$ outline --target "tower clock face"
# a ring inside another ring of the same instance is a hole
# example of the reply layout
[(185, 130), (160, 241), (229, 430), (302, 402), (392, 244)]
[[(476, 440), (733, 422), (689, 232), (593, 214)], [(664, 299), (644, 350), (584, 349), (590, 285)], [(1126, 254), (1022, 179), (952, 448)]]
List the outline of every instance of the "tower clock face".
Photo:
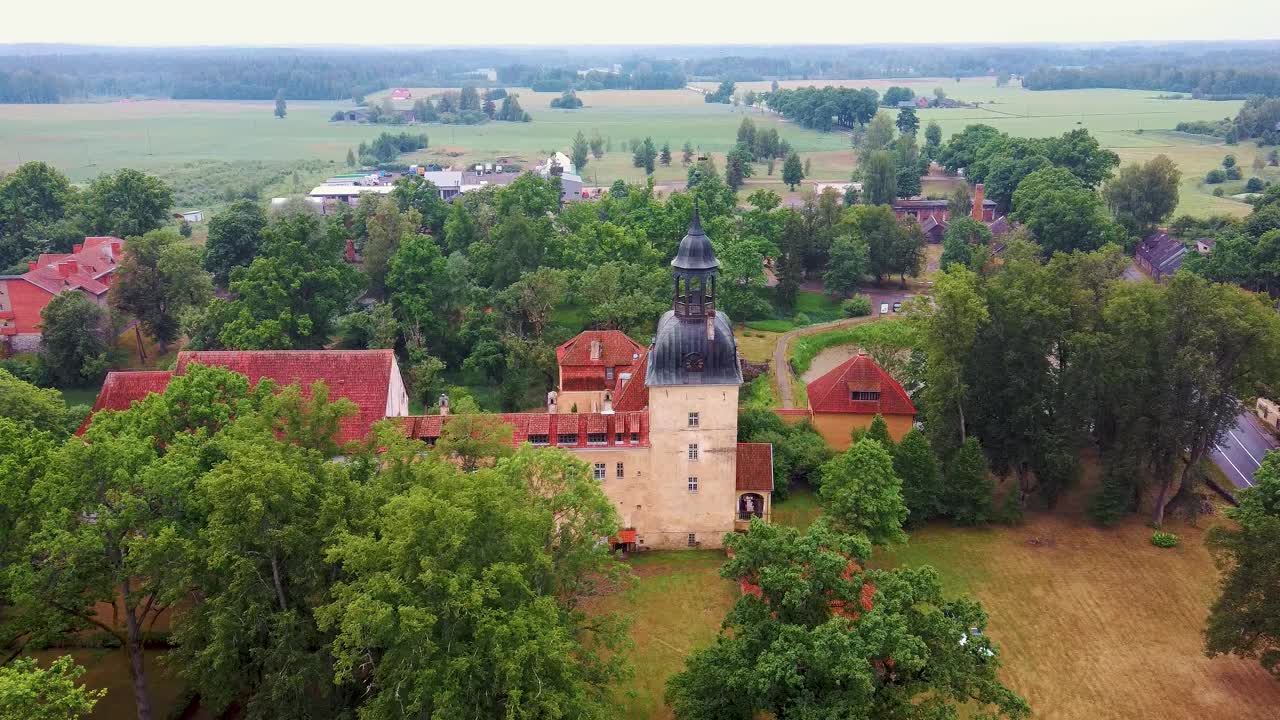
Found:
[(692, 352), (685, 355), (684, 360), (685, 369), (688, 371), (699, 372), (703, 371), (705, 363), (703, 355), (697, 352)]

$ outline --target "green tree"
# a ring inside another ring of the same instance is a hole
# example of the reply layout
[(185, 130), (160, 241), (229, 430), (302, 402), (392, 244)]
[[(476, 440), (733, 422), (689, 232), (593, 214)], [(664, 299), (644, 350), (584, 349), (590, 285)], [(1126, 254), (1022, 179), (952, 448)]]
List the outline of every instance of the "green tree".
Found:
[(1046, 256), (1056, 252), (1089, 251), (1099, 248), (1114, 235), (1113, 226), (1097, 193), (1085, 186), (1066, 168), (1052, 167), (1030, 173), (1022, 180), (1013, 196), (1013, 219), (1025, 225)]
[(862, 141), (861, 149), (863, 158), (880, 151), (887, 150), (892, 144), (895, 134), (895, 121), (888, 112), (878, 112), (867, 125)]
[(872, 439), (864, 439), (857, 442), (845, 452), (837, 455), (822, 466), (819, 472), (818, 498), (835, 526), (844, 531), (864, 536), (877, 545), (906, 542), (906, 535), (901, 529), (908, 514), (901, 493), (901, 482), (894, 472), (892, 457), (884, 446)]
[(796, 152), (792, 152), (787, 158), (783, 166), (783, 180), (788, 186), (790, 190), (794, 192), (796, 186), (800, 184), (804, 178), (801, 160)]
[(589, 146), (592, 157), (598, 160), (604, 157), (605, 151), (605, 139), (600, 135), (598, 130), (595, 130), (589, 140)]
[(357, 164), (353, 149), (349, 147), (346, 156), (346, 166), (350, 168), (354, 168)]
[(1166, 156), (1162, 154), (1143, 164), (1132, 163), (1123, 167), (1118, 175), (1103, 186), (1103, 196), (1114, 217), (1129, 233), (1144, 236), (1172, 215), (1178, 204), (1179, 186), (1182, 175), (1177, 166)]
[(682, 147), (682, 164), (687, 165), (691, 164), (693, 160), (694, 149), (690, 141), (686, 141)]
[(824, 286), (828, 292), (848, 296), (856, 292), (863, 277), (867, 274), (869, 249), (866, 239), (859, 234), (852, 233), (839, 236), (832, 242), (827, 268), (822, 277)]
[(225, 210), (216, 214), (209, 223), (208, 235), (204, 248), (203, 266), (212, 276), (217, 285), (225, 287), (234, 268), (248, 265), (257, 256), (262, 240), (262, 230), (266, 227), (268, 220), (260, 205), (250, 200), (240, 200), (233, 203)]
[(70, 245), (64, 247), (67, 240), (78, 236), (76, 225), (68, 216), (76, 202), (77, 194), (65, 175), (48, 164), (41, 162), (28, 162), (21, 165), (10, 174), (0, 177), (0, 271), (38, 252), (52, 250), (70, 250)]
[(897, 197), (898, 172), (890, 153), (882, 150), (870, 153), (860, 169), (863, 179), (863, 197), (866, 204), (871, 205), (890, 205)]
[(341, 235), (325, 233), (316, 217), (306, 214), (289, 214), (275, 219), (264, 229), (261, 253), (249, 266), (233, 271), (230, 288), (236, 297), (230, 301), (215, 300), (206, 312), (205, 320), (219, 326), (214, 333), (225, 347), (243, 349), (307, 349), (323, 347), (331, 337), (336, 317), (353, 302), (362, 285), (359, 272), (342, 260), (340, 254), (344, 241)]
[(391, 302), (405, 330), (406, 343), (411, 347), (424, 347), (428, 339), (441, 338), (446, 322), (459, 308), (452, 307), (446, 262), (437, 245), (429, 236), (409, 235), (403, 239), (389, 263), (386, 285)]
[[(494, 467), (467, 473), (447, 462), (412, 463), (403, 468), (405, 490), (378, 506), (371, 532), (341, 537), (329, 555), (349, 578), (334, 586), (335, 601), (321, 610), (322, 625), (338, 633), (333, 645), (337, 678), (365, 686), (360, 715), (371, 720), (412, 717), (549, 717), (606, 717), (614, 710), (610, 682), (625, 676), (624, 625), (613, 615), (585, 612), (582, 602), (617, 577), (618, 566), (598, 540), (617, 532), (617, 516), (587, 465), (563, 451), (526, 448)], [(412, 456), (415, 447), (399, 452)]]
[(572, 162), (575, 167), (577, 172), (581, 173), (586, 166), (590, 158), (590, 145), (586, 137), (580, 129), (575, 135), (572, 141), (570, 157)]
[(113, 338), (112, 325), (108, 314), (104, 308), (79, 291), (65, 291), (53, 297), (41, 312), (41, 356), (51, 378), (62, 387), (81, 387), (93, 384), (101, 380), (109, 365), (109, 354)]
[(642, 141), (633, 141), (634, 150), (633, 153), (633, 166), (639, 168), (643, 168), (648, 176), (653, 174), (655, 167), (655, 162), (658, 153), (654, 143), (651, 137), (647, 137)]
[(140, 237), (131, 238), (125, 247), (125, 254), (116, 271), (110, 291), (110, 302), (118, 310), (137, 319), (143, 329), (157, 341), (161, 354), (166, 353), (168, 346), (179, 336), (179, 317), (187, 308), (200, 307), (211, 298), (211, 279), (201, 266), (199, 250), (183, 242), (176, 233), (166, 230), (153, 230)]
[(936, 122), (931, 120), (926, 127), (924, 153), (926, 158), (930, 160), (938, 159), (941, 148), (942, 140), (942, 132), (940, 127)]
[[(971, 703), (982, 717), (1018, 720), (1031, 716), (1027, 702), (999, 682), (999, 656), (984, 633), (986, 614), (980, 604), (965, 597), (945, 601), (938, 573), (931, 567), (867, 570), (871, 547), (863, 537), (835, 532), (825, 518), (819, 518), (803, 533), (793, 528), (755, 521), (750, 532), (726, 538), (733, 554), (721, 570), (722, 577), (758, 588), (758, 592), (743, 593), (728, 614), (714, 643), (688, 656), (684, 669), (668, 680), (666, 698), (678, 720), (746, 720), (763, 715), (780, 718), (952, 718)], [(892, 672), (886, 671), (885, 657), (893, 660)]]
[(672, 154), (669, 142), (664, 142), (659, 155), (659, 162), (665, 166), (670, 166), (672, 159)]
[(739, 144), (727, 154), (726, 161), (725, 182), (735, 192), (741, 188), (747, 178), (751, 177), (754, 170), (752, 163), (753, 157), (747, 146)]
[(977, 439), (969, 436), (958, 448), (947, 463), (945, 473), (945, 489), (943, 500), (945, 512), (961, 525), (979, 525), (987, 522), (991, 513), (993, 486), (987, 475), (987, 466)]
[(1003, 136), (997, 129), (991, 126), (982, 124), (973, 124), (965, 127), (964, 131), (952, 135), (939, 154), (938, 159), (947, 171), (953, 173), (970, 167), (976, 162), (978, 152), (989, 143)]
[(367, 217), (366, 224), (367, 239), (364, 244), (363, 269), (368, 278), (369, 292), (376, 297), (386, 297), (385, 283), (390, 261), (405, 240), (415, 234), (420, 221), (417, 211), (412, 209), (402, 213), (394, 200), (383, 198), (375, 201)]
[(895, 255), (895, 245), (902, 230), (890, 207), (886, 205), (860, 205), (845, 211), (839, 223), (833, 230), (837, 238), (846, 234), (860, 237), (867, 245), (867, 263), (866, 272), (876, 277), (877, 284), (882, 282), (885, 275), (896, 272)]
[(67, 408), (60, 393), (56, 390), (39, 388), (16, 377), (5, 369), (0, 368), (0, 418), (7, 418), (36, 430), (53, 434), (58, 437), (64, 437), (69, 433)]
[(89, 715), (97, 703), (106, 693), (105, 689), (90, 689), (76, 682), (84, 672), (84, 668), (76, 664), (70, 655), (64, 655), (52, 661), (47, 668), (40, 667), (33, 658), (25, 657), (18, 658), (0, 668), (0, 720), (73, 720)]
[(109, 174), (104, 174), (92, 181), (84, 195), (83, 210), (91, 233), (97, 235), (109, 235), (125, 238), (142, 235), (162, 226), (173, 203), (172, 191), (163, 181), (128, 168)]
[(1226, 510), (1235, 525), (1220, 525), (1210, 529), (1206, 542), (1223, 573), (1220, 595), (1211, 607), (1205, 631), (1205, 651), (1211, 657), (1228, 653), (1247, 658), (1256, 658), (1267, 671), (1280, 679), (1280, 613), (1276, 609), (1280, 602), (1280, 453), (1272, 452), (1266, 455), (1260, 468), (1255, 472), (1253, 485), (1237, 495), (1241, 506)]
[(406, 213), (412, 210), (417, 213), (416, 221), (412, 216), (406, 216), (409, 230), (421, 230), (438, 237), (443, 237), (446, 222), (450, 212), (450, 204), (441, 198), (438, 186), (422, 177), (414, 175), (398, 178), (391, 194), (401, 212)]
[(898, 115), (895, 122), (896, 127), (902, 135), (908, 135), (914, 137), (917, 133), (920, 125), (919, 120), (913, 108), (903, 108), (898, 111)]
[(979, 246), (990, 246), (993, 240), (993, 235), (987, 226), (966, 215), (950, 222), (944, 235), (943, 250), (940, 265), (944, 268), (954, 263), (969, 266), (973, 256), (973, 248)]
[(283, 89), (281, 89), (276, 92), (274, 103), (274, 116), (278, 119), (285, 119), (287, 112), (287, 104), (285, 98)]
[(908, 510), (907, 527), (917, 527), (943, 513), (944, 486), (936, 457), (924, 433), (913, 428), (902, 439), (895, 450), (893, 459), (894, 471), (901, 480), (903, 500)]
[(751, 148), (755, 147), (757, 130), (755, 125), (751, 118), (744, 116), (740, 123), (737, 132), (736, 140), (737, 144)]
[(880, 443), (882, 447), (888, 451), (892, 455), (895, 449), (895, 444), (889, 433), (888, 426), (883, 416), (877, 413), (873, 418), (871, 423), (865, 433), (864, 437)]

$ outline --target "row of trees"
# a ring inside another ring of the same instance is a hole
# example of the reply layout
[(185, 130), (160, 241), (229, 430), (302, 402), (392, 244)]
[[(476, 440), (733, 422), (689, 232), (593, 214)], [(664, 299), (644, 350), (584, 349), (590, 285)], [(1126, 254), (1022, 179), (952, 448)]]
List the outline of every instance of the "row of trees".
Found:
[[(67, 438), (65, 425), (41, 413), (41, 390), (20, 388), (0, 405), (0, 566), (0, 606), (5, 607), (5, 636), (29, 643), (95, 641), (116, 648), (127, 658), (138, 720), (154, 718), (151, 662), (144, 652), (156, 615), (169, 614), (172, 666), (208, 711), (219, 715), (234, 704), (245, 718), (460, 716), (493, 717), (512, 712), (525, 716), (606, 717), (615, 710), (611, 685), (627, 672), (623, 622), (614, 615), (584, 612), (583, 600), (622, 580), (621, 567), (597, 540), (617, 532), (618, 518), (587, 465), (560, 450), (510, 450), (510, 430), (484, 417), (456, 420), (430, 454), (387, 422), (366, 441), (340, 448), (334, 437), (340, 418), (355, 411), (349, 401), (329, 403), (326, 388), (276, 388), (224, 370), (195, 367), (128, 411), (99, 413), (83, 438)], [(69, 717), (102, 695), (73, 685), (77, 672), (66, 658), (44, 672), (24, 661), (0, 671), (2, 717)]]
[(1244, 54), (1235, 53), (1217, 58), (1216, 64), (1206, 64), (1204, 59), (1166, 60), (1156, 63), (1135, 64), (1124, 62), (1111, 63), (1095, 67), (1037, 67), (1023, 77), (1023, 86), (1032, 90), (1099, 88), (1120, 88), (1184, 92), (1203, 99), (1239, 99), (1251, 95), (1280, 96), (1280, 68), (1276, 67), (1273, 57), (1263, 56), (1258, 63), (1243, 61)]
[(1080, 475), (1079, 453), (1087, 447), (1097, 447), (1105, 474), (1090, 511), (1096, 521), (1107, 524), (1135, 511), (1149, 495), (1152, 521), (1160, 524), (1172, 503), (1196, 511), (1206, 455), (1233, 423), (1240, 407), (1238, 400), (1275, 387), (1280, 356), (1280, 320), (1262, 298), (1234, 286), (1214, 283), (1185, 272), (1166, 284), (1124, 282), (1119, 279), (1129, 260), (1113, 244), (1092, 252), (1059, 253), (1046, 260), (1041, 249), (1016, 239), (1005, 249), (1002, 264), (951, 265), (937, 282), (932, 303), (915, 305), (908, 313), (920, 328), (928, 368), (920, 402), (929, 437), (942, 454), (976, 436), (996, 472), (1017, 477), (1019, 502), (1051, 506)]
[(858, 89), (828, 86), (821, 89), (811, 86), (806, 88), (783, 89), (765, 94), (764, 99), (769, 108), (779, 113), (784, 117), (805, 127), (827, 132), (835, 128), (851, 129), (856, 125), (866, 125), (876, 114), (879, 103), (879, 94), (870, 88)]

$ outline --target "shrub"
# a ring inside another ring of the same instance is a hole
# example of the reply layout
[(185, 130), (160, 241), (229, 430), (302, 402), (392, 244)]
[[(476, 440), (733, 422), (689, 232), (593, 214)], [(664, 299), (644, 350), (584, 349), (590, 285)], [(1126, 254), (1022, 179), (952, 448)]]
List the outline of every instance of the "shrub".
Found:
[(1225, 193), (1222, 187), (1218, 187), (1214, 189), (1212, 194), (1216, 197), (1224, 197)]
[(1247, 182), (1245, 188), (1246, 192), (1262, 192), (1264, 188), (1264, 183), (1259, 177), (1251, 177)]
[(1179, 538), (1176, 534), (1157, 530), (1151, 535), (1151, 541), (1152, 545), (1162, 548), (1172, 548), (1177, 546), (1179, 542)]
[(1220, 184), (1226, 180), (1226, 173), (1221, 169), (1216, 168), (1206, 173), (1205, 182), (1209, 184)]
[(810, 318), (804, 313), (797, 313), (793, 319), (793, 323), (798, 326), (807, 326), (811, 324)]
[(841, 311), (847, 317), (861, 317), (870, 315), (872, 306), (869, 297), (862, 295), (857, 295), (844, 301), (841, 305)]
[(1225, 174), (1227, 180), (1238, 180), (1242, 179), (1242, 169), (1238, 166), (1232, 166), (1227, 168)]

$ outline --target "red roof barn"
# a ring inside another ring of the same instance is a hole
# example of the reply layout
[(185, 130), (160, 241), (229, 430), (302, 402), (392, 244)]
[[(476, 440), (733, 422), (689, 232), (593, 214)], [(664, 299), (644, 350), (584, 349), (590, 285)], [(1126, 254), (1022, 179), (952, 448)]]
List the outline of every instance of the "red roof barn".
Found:
[(80, 291), (98, 303), (105, 303), (113, 274), (123, 254), (124, 241), (114, 237), (87, 237), (83, 243), (75, 245), (71, 254), (42, 254), (36, 261), (30, 262), (26, 273), (14, 276), (0, 276), (0, 354), (17, 351), (34, 351), (39, 349), (41, 312), (54, 296), (65, 291)]
[(881, 415), (886, 421), (891, 436), (897, 441), (913, 427), (916, 409), (901, 385), (872, 359), (863, 353), (859, 353), (806, 386), (809, 403), (809, 414), (815, 427), (835, 449), (846, 449), (850, 444), (853, 430), (868, 427), (876, 415)]

